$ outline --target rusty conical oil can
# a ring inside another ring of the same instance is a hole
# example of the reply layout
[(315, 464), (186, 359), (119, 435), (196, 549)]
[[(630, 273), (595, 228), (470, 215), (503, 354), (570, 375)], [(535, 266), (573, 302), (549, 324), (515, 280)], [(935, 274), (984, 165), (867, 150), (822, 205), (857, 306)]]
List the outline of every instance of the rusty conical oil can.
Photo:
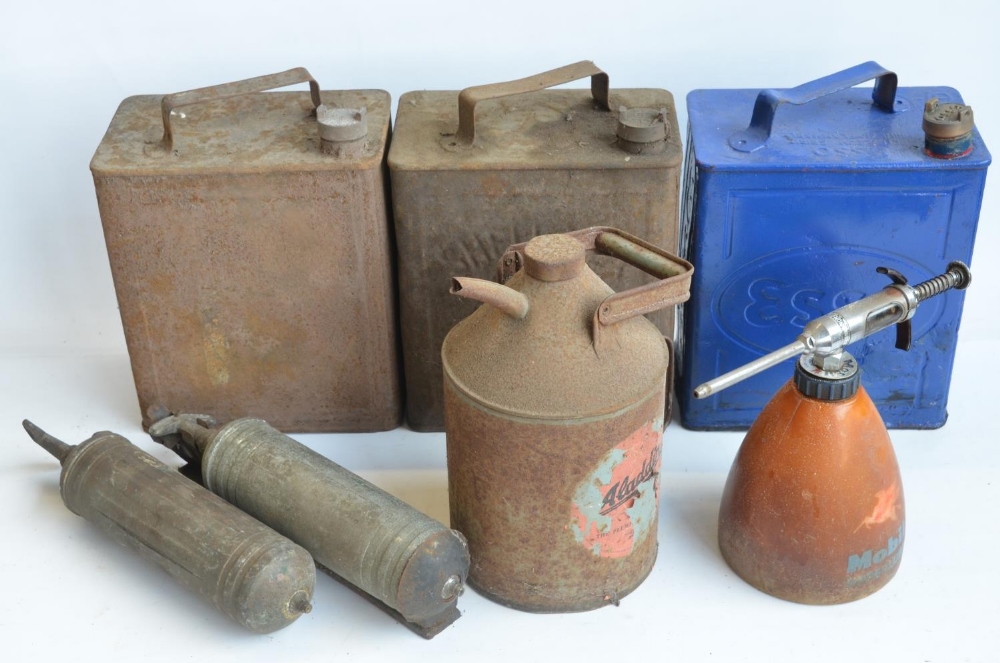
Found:
[[(504, 605), (533, 612), (585, 611), (616, 602), (636, 588), (650, 572), (657, 553), (658, 484), (668, 350), (660, 331), (642, 315), (688, 299), (692, 265), (621, 231), (599, 227), (562, 235), (545, 235), (509, 249), (501, 261), (501, 275), (519, 269), (505, 285), (477, 279), (454, 278), (452, 292), (486, 303), (448, 333), (442, 348), (451, 524), (467, 536), (473, 562), (468, 581), (479, 593)], [(616, 294), (584, 263), (587, 250), (620, 259), (660, 279), (647, 285)]]

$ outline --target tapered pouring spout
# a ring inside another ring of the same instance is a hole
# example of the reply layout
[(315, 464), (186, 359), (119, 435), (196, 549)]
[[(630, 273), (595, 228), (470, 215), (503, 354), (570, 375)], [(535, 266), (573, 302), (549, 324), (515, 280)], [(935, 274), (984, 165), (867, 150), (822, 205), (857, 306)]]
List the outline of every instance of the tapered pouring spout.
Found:
[(795, 342), (725, 374), (702, 384), (695, 388), (694, 393), (695, 398), (705, 398), (795, 356), (799, 355), (808, 350), (806, 342), (797, 339)]
[(529, 308), (529, 301), (525, 295), (507, 286), (486, 280), (468, 277), (453, 277), (450, 293), (491, 305), (513, 318), (522, 319), (527, 315)]
[(61, 462), (65, 459), (73, 447), (47, 433), (29, 420), (25, 419), (22, 423), (23, 427), (32, 439), (38, 444)]

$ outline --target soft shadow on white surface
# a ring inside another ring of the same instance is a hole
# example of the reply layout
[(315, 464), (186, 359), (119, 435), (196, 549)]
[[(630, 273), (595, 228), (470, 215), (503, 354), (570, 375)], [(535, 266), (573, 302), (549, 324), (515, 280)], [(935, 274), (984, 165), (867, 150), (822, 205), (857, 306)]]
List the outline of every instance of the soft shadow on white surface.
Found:
[[(908, 507), (907, 540), (899, 575), (879, 593), (850, 605), (821, 608), (786, 603), (757, 591), (735, 576), (722, 560), (716, 544), (718, 501), (741, 434), (696, 433), (671, 425), (665, 438), (658, 560), (649, 578), (617, 607), (570, 615), (534, 615), (503, 608), (469, 591), (458, 603), (464, 616), (432, 641), (426, 642), (331, 578), (319, 576), (314, 611), (278, 633), (261, 637), (243, 631), (201, 599), (183, 589), (158, 568), (108, 540), (101, 532), (63, 507), (57, 493), (58, 465), (26, 437), (16, 416), (0, 417), (0, 429), (8, 442), (0, 462), (0, 528), (21, 545), (0, 547), (0, 562), (7, 571), (8, 589), (18, 602), (0, 602), (0, 622), (15, 660), (63, 648), (52, 644), (49, 616), (54, 607), (74, 618), (60, 621), (60, 642), (73, 643), (77, 660), (87, 661), (143, 649), (145, 662), (185, 660), (193, 653), (219, 661), (272, 661), (277, 658), (329, 656), (354, 661), (407, 660), (428, 657), (443, 661), (493, 660), (558, 660), (591, 656), (613, 634), (627, 634), (634, 646), (687, 660), (780, 661), (905, 660), (992, 661), (999, 611), (1000, 571), (990, 557), (1000, 543), (1000, 531), (989, 525), (990, 508), (997, 503), (994, 442), (999, 426), (988, 417), (992, 395), (972, 389), (951, 409), (954, 422), (939, 431), (897, 435)], [(80, 392), (73, 376), (121, 372), (125, 357), (114, 359), (0, 360), (0, 385), (9, 396), (4, 407), (43, 413), (47, 430), (76, 443), (99, 429), (116, 430), (175, 467), (180, 461), (141, 432), (137, 418), (101, 403), (99, 394)], [(436, 518), (447, 518), (447, 486), (442, 437), (402, 431), (360, 436), (299, 436), (308, 444)], [(998, 363), (997, 356), (971, 344), (959, 353), (959, 373), (971, 362)], [(131, 385), (111, 401), (122, 403), (132, 397)], [(945, 468), (928, 467), (945, 456), (951, 460)], [(785, 646), (774, 646), (779, 633)]]
[(717, 535), (719, 507), (722, 491), (722, 487), (717, 474), (682, 474), (665, 476), (672, 484), (665, 487), (661, 496), (661, 547), (665, 537), (675, 537), (683, 540), (690, 553), (718, 559), (724, 565), (718, 546)]

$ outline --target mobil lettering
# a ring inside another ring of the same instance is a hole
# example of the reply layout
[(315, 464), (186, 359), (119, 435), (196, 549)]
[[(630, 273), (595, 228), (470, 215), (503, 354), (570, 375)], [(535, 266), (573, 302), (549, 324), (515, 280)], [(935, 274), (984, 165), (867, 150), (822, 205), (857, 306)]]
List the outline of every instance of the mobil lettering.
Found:
[(900, 524), (898, 531), (893, 535), (890, 536), (885, 547), (875, 550), (869, 549), (860, 554), (851, 554), (848, 559), (847, 568), (847, 574), (850, 575), (862, 572), (869, 569), (873, 566), (877, 566), (889, 559), (893, 559), (894, 554), (899, 550), (903, 541), (904, 533), (904, 524)]

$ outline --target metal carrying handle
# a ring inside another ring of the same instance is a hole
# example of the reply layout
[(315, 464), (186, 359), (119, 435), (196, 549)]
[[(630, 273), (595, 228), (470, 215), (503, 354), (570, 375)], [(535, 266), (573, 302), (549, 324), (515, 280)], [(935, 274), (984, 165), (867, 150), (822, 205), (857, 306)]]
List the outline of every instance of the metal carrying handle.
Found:
[(161, 143), (167, 150), (172, 149), (173, 137), (170, 120), (171, 112), (181, 107), (228, 98), (252, 94), (295, 84), (308, 82), (314, 108), (318, 108), (321, 104), (319, 84), (305, 68), (299, 67), (284, 72), (256, 77), (239, 81), (195, 89), (163, 96), (161, 102), (161, 109), (164, 131)]
[(758, 94), (749, 127), (735, 133), (728, 140), (732, 148), (742, 152), (751, 152), (763, 146), (770, 137), (776, 112), (779, 106), (785, 103), (800, 105), (841, 90), (875, 79), (872, 97), (875, 105), (887, 112), (893, 112), (898, 80), (897, 75), (873, 61), (870, 61), (793, 88), (783, 90), (771, 89), (763, 90)]
[[(687, 301), (690, 296), (690, 287), (694, 268), (691, 263), (647, 242), (621, 230), (609, 227), (597, 226), (563, 234), (579, 240), (588, 252), (614, 257), (660, 280), (613, 294), (604, 299), (595, 311), (593, 322), (593, 333), (595, 348), (599, 342), (601, 329), (628, 319)], [(498, 263), (498, 281), (504, 283), (522, 267), (525, 242), (509, 246)]]
[(594, 98), (604, 110), (610, 110), (609, 101), (609, 76), (590, 61), (582, 61), (525, 78), (506, 82), (469, 87), (461, 91), (458, 98), (459, 122), (456, 138), (461, 143), (471, 145), (475, 138), (475, 112), (476, 104), (481, 101), (527, 93), (536, 91), (581, 79), (589, 76), (591, 80), (591, 91)]

